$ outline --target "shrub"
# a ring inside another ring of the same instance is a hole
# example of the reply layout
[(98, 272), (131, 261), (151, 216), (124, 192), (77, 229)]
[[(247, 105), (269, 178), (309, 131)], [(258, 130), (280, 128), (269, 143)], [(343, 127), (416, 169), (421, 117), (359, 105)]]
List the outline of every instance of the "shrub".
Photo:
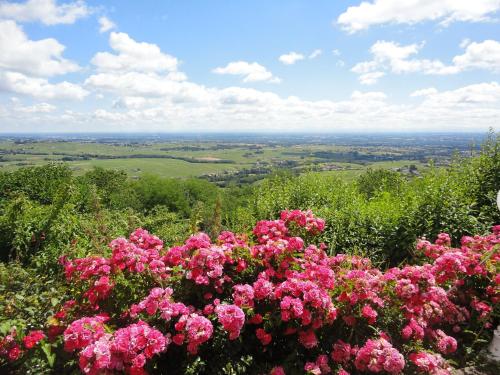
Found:
[(328, 255), (325, 245), (317, 242), (329, 225), (308, 211), (282, 211), (279, 220), (264, 220), (257, 222), (251, 237), (223, 231), (214, 242), (204, 233), (190, 236), (183, 245), (165, 248), (159, 238), (142, 229), (135, 230), (128, 239), (118, 238), (110, 242), (110, 252), (74, 259), (64, 257), (60, 259), (68, 283), (67, 292), (69, 298), (47, 322), (42, 336), (37, 325), (30, 334), (11, 326), (0, 345), (4, 370), (22, 373), (32, 358), (42, 358), (42, 352), (55, 373), (73, 372), (76, 367), (89, 374), (117, 371), (133, 374), (156, 373), (258, 374), (309, 373), (313, 374), (382, 373), (396, 374), (405, 373), (449, 374), (453, 365), (466, 365), (491, 337), (493, 324), (498, 323), (500, 239), (500, 225), (486, 236), (463, 237), (459, 248), (452, 247), (450, 235), (440, 234), (434, 244), (422, 239), (414, 250), (421, 263), (382, 270), (374, 267), (369, 259), (353, 255)]
[(67, 165), (56, 163), (52, 163), (44, 166), (30, 167), (24, 167), (13, 172), (0, 174), (0, 199), (6, 199), (13, 193), (22, 193), (30, 199), (43, 204), (51, 204), (55, 195), (64, 186), (71, 182), (72, 176), (71, 171)]

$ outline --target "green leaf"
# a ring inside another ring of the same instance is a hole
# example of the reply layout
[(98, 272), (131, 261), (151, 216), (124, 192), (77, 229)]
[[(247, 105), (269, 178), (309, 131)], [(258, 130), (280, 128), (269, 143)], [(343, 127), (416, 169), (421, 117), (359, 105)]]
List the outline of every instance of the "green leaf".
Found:
[(50, 344), (45, 342), (41, 345), (42, 349), (46, 356), (49, 366), (52, 368), (54, 364), (56, 356), (56, 354), (51, 352), (51, 346)]

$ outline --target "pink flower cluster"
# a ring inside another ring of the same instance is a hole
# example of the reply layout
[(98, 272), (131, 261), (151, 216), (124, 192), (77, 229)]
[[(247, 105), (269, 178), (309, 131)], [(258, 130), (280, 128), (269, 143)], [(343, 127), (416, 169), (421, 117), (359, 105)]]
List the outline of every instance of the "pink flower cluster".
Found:
[(11, 362), (15, 361), (19, 359), (23, 353), (22, 350), (16, 340), (17, 332), (15, 329), (12, 329), (9, 334), (4, 337), (4, 338), (0, 340), (0, 358), (5, 358)]
[(403, 355), (396, 349), (385, 339), (381, 337), (377, 340), (369, 339), (362, 348), (359, 349), (356, 355), (355, 362), (355, 366), (358, 370), (365, 371), (370, 371), (376, 373), (385, 371), (391, 374), (400, 374), (405, 366), (405, 361)]
[(153, 288), (148, 296), (137, 305), (132, 305), (130, 309), (130, 315), (135, 318), (141, 312), (145, 311), (150, 316), (155, 314), (159, 310), (161, 318), (168, 322), (174, 317), (189, 313), (189, 309), (182, 303), (174, 302), (172, 298), (173, 290), (170, 288)]
[(258, 222), (253, 230), (253, 234), (257, 237), (258, 242), (263, 244), (268, 242), (280, 239), (286, 237), (288, 230), (283, 220), (276, 220), (270, 221), (264, 220)]
[(427, 352), (414, 352), (409, 355), (409, 359), (417, 368), (420, 372), (429, 374), (434, 375), (450, 375), (452, 368), (448, 363), (442, 356), (438, 354), (434, 354)]
[(123, 238), (117, 238), (110, 243), (110, 247), (112, 251), (112, 255), (108, 258), (97, 256), (92, 256), (71, 260), (66, 257), (62, 257), (58, 260), (64, 267), (67, 280), (80, 280), (89, 281), (88, 288), (84, 294), (84, 296), (96, 310), (98, 301), (106, 299), (109, 297), (114, 287), (113, 277), (120, 271), (126, 271), (134, 273), (141, 273), (147, 270), (152, 274), (161, 279), (166, 279), (169, 275), (163, 257), (159, 256), (162, 249), (163, 243), (159, 238), (150, 234), (145, 229), (138, 229), (130, 235), (130, 240)]
[(337, 340), (334, 344), (332, 349), (331, 356), (332, 360), (337, 363), (342, 364), (346, 364), (350, 362), (352, 357), (356, 355), (357, 351), (357, 348), (354, 348), (349, 344), (341, 340)]
[(67, 257), (62, 257), (59, 259), (60, 263), (64, 266), (66, 278), (69, 280), (76, 278), (78, 278), (81, 280), (87, 280), (93, 277), (108, 276), (111, 272), (111, 264), (109, 259), (103, 257), (93, 256), (89, 256), (91, 257), (76, 259), (72, 261), (66, 258)]
[(231, 305), (221, 304), (215, 307), (215, 311), (217, 315), (219, 321), (222, 325), (225, 330), (229, 333), (229, 339), (232, 340), (236, 339), (240, 334), (240, 332), (245, 322), (245, 315), (243, 310), (235, 305)]
[(314, 216), (311, 210), (304, 211), (298, 210), (292, 210), (290, 211), (286, 210), (281, 212), (281, 220), (288, 224), (293, 222), (300, 227), (306, 229), (306, 231), (311, 233), (316, 234), (323, 231), (325, 227), (325, 222), (323, 219), (317, 218)]
[[(155, 241), (150, 241), (146, 242), (143, 237), (139, 237), (135, 236), (130, 237), (140, 240), (139, 246), (133, 242), (123, 238), (119, 238), (112, 241), (110, 245), (113, 252), (112, 254), (111, 261), (113, 265), (121, 270), (126, 270), (130, 272), (141, 273), (151, 266), (152, 269), (164, 269), (165, 266), (159, 255), (158, 246)], [(150, 248), (145, 246), (151, 243), (154, 246)], [(146, 233), (146, 231), (141, 231), (142, 236)], [(135, 234), (140, 230), (136, 230)]]
[(274, 294), (275, 298), (280, 300), (281, 317), (282, 321), (286, 322), (292, 319), (299, 320), (302, 326), (311, 326), (315, 328), (322, 326), (325, 321), (329, 323), (333, 322), (337, 315), (337, 311), (328, 292), (328, 288), (311, 280), (321, 280), (310, 277), (311, 275), (307, 273), (296, 273), (294, 272), (284, 281), (276, 286)]
[(142, 321), (117, 330), (114, 334), (106, 333), (104, 326), (104, 321), (99, 317), (83, 318), (73, 323), (64, 333), (65, 348), (70, 351), (79, 350), (79, 366), (83, 373), (92, 375), (104, 373), (108, 371), (125, 371), (131, 374), (146, 374), (143, 368), (148, 360), (155, 355), (165, 351), (169, 343), (169, 339), (160, 332)]
[(173, 325), (177, 333), (173, 336), (172, 341), (177, 345), (183, 345), (186, 341), (188, 353), (196, 354), (199, 346), (211, 338), (213, 333), (213, 325), (208, 319), (192, 311), (196, 310), (191, 306), (187, 306), (182, 303), (175, 302), (172, 297), (173, 291), (171, 288), (153, 288), (150, 292), (149, 296), (136, 305), (132, 305), (130, 309), (130, 317), (137, 317), (139, 313), (145, 311), (150, 317), (159, 312), (162, 319), (169, 323), (174, 318), (179, 317), (178, 321)]
[(224, 283), (231, 280), (224, 272), (224, 267), (229, 264), (233, 264), (235, 262), (231, 257), (233, 247), (239, 242), (233, 234), (229, 232), (225, 232), (220, 241), (228, 241), (219, 246), (212, 244), (210, 238), (204, 233), (200, 233), (189, 238), (183, 246), (176, 246), (168, 250), (164, 258), (166, 264), (172, 267), (178, 266), (182, 266), (186, 271), (184, 275), (186, 279), (192, 280), (199, 285), (208, 285), (213, 284), (217, 291), (221, 291)]
[[(228, 340), (239, 340), (233, 345), (257, 345), (255, 353), (280, 353), (284, 342), (298, 354), (293, 362), (280, 357), (272, 358), (266, 371), (281, 375), (290, 369), (292, 373), (303, 370), (312, 374), (342, 374), (365, 372), (397, 374), (415, 372), (443, 375), (451, 373), (447, 358), (452, 357), (461, 344), (460, 333), (472, 323), (488, 329), (496, 305), (500, 300), (500, 276), (497, 271), (500, 258), (500, 226), (487, 236), (463, 237), (460, 248), (452, 248), (449, 235), (440, 234), (434, 244), (423, 239), (416, 247), (427, 263), (398, 267), (383, 271), (373, 266), (369, 259), (344, 254), (328, 255), (325, 244), (306, 244), (297, 234), (303, 233), (308, 240), (325, 229), (325, 223), (308, 211), (283, 211), (279, 220), (259, 221), (253, 231), (255, 242), (229, 232), (223, 232), (214, 243), (204, 232), (188, 238), (183, 245), (164, 250), (162, 241), (143, 230), (136, 230), (128, 240), (121, 238), (111, 242), (112, 254), (109, 258), (95, 256), (75, 260), (61, 259), (68, 279), (86, 287), (73, 301), (89, 301), (92, 310), (110, 315), (82, 316), (90, 310), (88, 305), (74, 302), (55, 318), (69, 323), (63, 334), (65, 350), (78, 352), (81, 371), (92, 374), (120, 371), (141, 374), (155, 355), (165, 352), (171, 342), (178, 346), (173, 352), (186, 354), (186, 359), (205, 355), (210, 348)], [(116, 311), (112, 304), (115, 290), (120, 297), (136, 281), (140, 297)], [(0, 347), (5, 353), (15, 347), (12, 339)], [(40, 333), (32, 333), (26, 347), (37, 341)]]
[(331, 369), (328, 362), (328, 356), (324, 354), (318, 356), (315, 362), (307, 362), (304, 368), (307, 373), (309, 374), (318, 375), (327, 374), (331, 374)]
[(196, 313), (183, 315), (175, 325), (176, 331), (180, 332), (173, 337), (173, 342), (178, 345), (182, 345), (185, 342), (187, 342), (187, 351), (191, 354), (196, 354), (200, 345), (207, 341), (212, 337), (213, 331), (213, 326), (210, 320)]
[(106, 316), (99, 315), (92, 317), (84, 317), (73, 322), (67, 327), (63, 334), (65, 350), (70, 352), (80, 350), (92, 343), (96, 341), (106, 333), (104, 326), (105, 322), (110, 319)]

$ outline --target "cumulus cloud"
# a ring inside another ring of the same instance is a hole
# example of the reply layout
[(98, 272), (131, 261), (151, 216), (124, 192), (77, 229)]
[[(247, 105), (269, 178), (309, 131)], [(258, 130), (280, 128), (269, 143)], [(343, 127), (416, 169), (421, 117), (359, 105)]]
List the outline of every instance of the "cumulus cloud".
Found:
[(213, 73), (224, 75), (228, 74), (231, 75), (237, 75), (243, 77), (243, 82), (250, 82), (265, 81), (273, 83), (279, 83), (280, 79), (276, 77), (269, 71), (263, 66), (255, 62), (251, 63), (244, 61), (229, 62), (225, 67), (218, 67), (212, 70)]
[(111, 30), (116, 28), (116, 24), (107, 17), (105, 16), (103, 16), (98, 19), (99, 25), (99, 32), (101, 33), (105, 33)]
[(304, 59), (305, 58), (304, 55), (296, 52), (289, 52), (291, 53), (281, 55), (279, 58), (279, 61), (286, 65), (292, 65), (296, 63), (296, 62)]
[[(112, 32), (110, 36), (110, 46), (119, 53), (115, 54), (104, 52), (97, 53), (92, 60), (98, 71), (90, 76), (84, 81), (84, 86), (99, 93), (110, 93), (116, 95), (120, 98), (129, 97), (143, 97), (148, 99), (141, 102), (136, 100), (134, 105), (148, 105), (157, 102), (158, 98), (162, 98), (166, 101), (176, 103), (203, 102), (211, 94), (203, 86), (187, 81), (187, 77), (184, 73), (177, 70), (178, 60), (174, 57), (162, 52), (156, 44), (137, 42), (124, 33), (116, 33)], [(117, 101), (121, 104), (129, 105), (125, 101)]]
[(461, 45), (465, 50), (464, 54), (454, 57), (453, 63), (459, 70), (476, 69), (484, 69), (496, 72), (500, 72), (500, 42), (493, 40), (486, 40), (482, 42), (472, 42), (462, 43)]
[[(190, 83), (197, 87), (203, 100), (192, 102), (174, 101), (168, 96), (145, 100), (134, 98), (127, 98), (113, 111), (103, 109), (94, 114), (94, 118), (108, 121), (110, 125), (137, 124), (164, 130), (161, 126), (168, 122), (170, 130), (206, 130), (209, 123), (211, 130), (231, 129), (245, 131), (267, 130), (282, 131), (303, 130), (305, 126), (310, 131), (330, 131), (403, 130), (415, 130), (415, 124), (419, 124), (419, 130), (484, 130), (494, 125), (500, 116), (500, 86), (495, 82), (467, 86), (455, 90), (441, 91), (434, 89), (425, 89), (411, 94), (421, 99), (417, 103), (410, 105), (398, 105), (391, 103), (385, 92), (375, 91), (356, 91), (346, 100), (337, 101), (327, 100), (308, 101), (297, 97), (283, 97), (271, 92), (247, 88), (233, 87), (222, 89), (209, 88)], [(430, 124), (427, 128), (420, 124)]]
[(373, 0), (369, 1), (363, 1), (360, 5), (350, 7), (337, 18), (337, 23), (345, 30), (350, 33), (353, 33), (370, 28), (371, 26), (385, 24), (413, 24), (426, 21), (436, 21), (445, 26), (453, 22), (461, 21), (472, 22), (484, 21), (490, 19), (492, 15), (500, 9), (500, 0), (478, 0), (474, 1), (466, 0), (440, 0), (436, 1), (422, 0)]
[[(415, 130), (418, 125), (418, 130), (483, 130), (497, 125), (500, 118), (500, 85), (495, 82), (486, 82), (446, 91), (426, 87), (409, 94), (414, 99), (405, 104), (396, 104), (389, 95), (381, 91), (356, 91), (344, 100), (308, 100), (295, 96), (284, 96), (273, 92), (245, 87), (209, 87), (191, 80), (180, 70), (178, 59), (161, 50), (158, 45), (137, 41), (124, 33), (111, 32), (109, 36), (110, 51), (100, 51), (91, 59), (94, 69), (82, 86), (66, 81), (49, 81), (52, 77), (72, 70), (38, 67), (23, 49), (18, 53), (34, 66), (20, 70), (19, 66), (31, 65), (15, 63), (0, 54), (0, 91), (31, 97), (39, 101), (27, 107), (17, 103), (0, 104), (1, 125), (13, 129), (63, 130), (112, 131), (174, 131), (230, 130), (239, 131), (332, 131)], [(485, 68), (477, 56), (487, 52), (487, 69), (494, 71), (496, 45), (488, 41), (479, 43), (469, 42), (463, 44), (463, 52), (449, 66), (437, 61), (417, 58), (424, 44), (400, 45), (396, 43), (380, 41), (371, 47), (372, 59), (358, 64), (354, 69), (364, 84), (372, 84), (385, 74), (394, 73), (445, 71)], [(235, 62), (216, 69), (219, 74), (236, 74), (249, 82), (253, 80), (270, 81), (273, 76), (266, 68), (256, 63)], [(51, 100), (73, 99), (82, 100), (88, 96), (94, 100), (85, 102), (85, 110), (64, 110), (64, 103), (52, 103)], [(53, 42), (44, 46), (51, 51), (39, 54), (47, 61), (66, 62), (62, 56), (63, 45), (56, 54)]]
[(79, 65), (62, 57), (65, 47), (56, 40), (51, 38), (34, 41), (29, 39), (20, 26), (13, 21), (0, 21), (0, 68), (19, 72), (31, 75), (46, 77), (65, 74), (79, 70)]
[(22, 22), (40, 22), (46, 25), (67, 24), (72, 24), (80, 18), (84, 17), (90, 14), (91, 10), (86, 6), (85, 2), (81, 0), (59, 4), (54, 0), (29, 0), (22, 3), (17, 2), (3, 1), (0, 4), (0, 18), (6, 18)]
[(446, 64), (439, 60), (422, 59), (414, 58), (420, 51), (424, 47), (424, 43), (417, 44), (403, 45), (390, 41), (377, 41), (370, 49), (372, 56), (372, 60), (362, 62), (358, 63), (351, 68), (351, 71), (360, 75), (359, 78), (361, 84), (373, 84), (384, 75), (384, 71), (397, 74), (412, 73), (421, 73), (429, 75), (448, 75), (455, 74), (472, 69), (483, 69), (498, 72), (500, 71), (500, 43), (493, 40), (488, 40), (481, 42), (472, 42), (462, 43), (461, 45), (465, 50), (463, 54), (454, 57), (451, 64)]
[(142, 42), (137, 42), (125, 33), (111, 32), (109, 37), (110, 47), (117, 53), (99, 52), (93, 57), (91, 61), (100, 71), (120, 72), (132, 70), (144, 72), (158, 72), (173, 71), (177, 70), (178, 61), (175, 57), (162, 53), (159, 47), (154, 44)]
[[(185, 81), (195, 86), (203, 93), (203, 100), (195, 102), (185, 101), (175, 101), (167, 94), (161, 97), (126, 96), (117, 101), (112, 108), (98, 107), (83, 113), (55, 111), (37, 114), (39, 120), (35, 121), (33, 117), (23, 119), (23, 124), (31, 122), (49, 124), (54, 131), (64, 124), (66, 131), (68, 122), (75, 127), (84, 125), (87, 130), (154, 130), (158, 131), (175, 130), (182, 131), (225, 130), (229, 129), (243, 131), (300, 131), (306, 128), (310, 131), (368, 131), (415, 130), (418, 126), (418, 130), (470, 130), (481, 131), (497, 124), (500, 117), (500, 85), (495, 82), (477, 84), (447, 91), (429, 90), (418, 95), (417, 102), (404, 105), (394, 104), (383, 91), (355, 91), (348, 99), (339, 101), (327, 100), (308, 101), (294, 96), (284, 97), (272, 92), (240, 87), (230, 87), (222, 89), (209, 88)], [(4, 108), (0, 116), (4, 124), (15, 123), (16, 116), (10, 108)]]
[(150, 98), (161, 97), (167, 97), (174, 101), (180, 102), (187, 101), (203, 101), (207, 93), (204, 87), (191, 82), (174, 80), (168, 75), (160, 75), (152, 73), (145, 73), (133, 72), (113, 73), (100, 73), (89, 76), (85, 81), (85, 85), (90, 88), (113, 93), (121, 96), (125, 95), (130, 96), (141, 96)]
[(60, 99), (81, 100), (89, 93), (77, 84), (65, 81), (57, 83), (50, 83), (48, 78), (73, 72), (80, 70), (79, 65), (62, 57), (65, 47), (56, 40), (51, 38), (34, 41), (29, 39), (20, 26), (13, 21), (9, 20), (0, 22), (0, 78), (0, 91), (19, 94), (45, 100)]
[(88, 91), (76, 84), (65, 81), (52, 84), (47, 79), (41, 78), (35, 78), (27, 76), (21, 73), (13, 72), (0, 72), (0, 91), (4, 91), (33, 97), (37, 99), (41, 99), (46, 100), (51, 99), (74, 100), (81, 100), (88, 95)]
[(486, 83), (474, 84), (453, 90), (449, 90), (440, 92), (436, 90), (426, 92), (424, 106), (435, 107), (450, 108), (450, 107), (463, 109), (479, 107), (487, 108), (491, 108), (495, 107), (500, 110), (500, 85), (496, 82)]

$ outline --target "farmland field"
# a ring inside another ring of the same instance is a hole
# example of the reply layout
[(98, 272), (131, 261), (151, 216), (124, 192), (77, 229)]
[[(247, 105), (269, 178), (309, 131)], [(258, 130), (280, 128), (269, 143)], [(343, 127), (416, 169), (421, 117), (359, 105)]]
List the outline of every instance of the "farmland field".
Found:
[(123, 135), (39, 135), (35, 137), (22, 135), (5, 135), (0, 138), (0, 170), (9, 171), (23, 166), (38, 165), (54, 162), (64, 162), (78, 175), (95, 167), (122, 170), (135, 179), (147, 173), (176, 178), (201, 177), (220, 184), (230, 181), (241, 182), (253, 182), (277, 169), (286, 169), (299, 173), (313, 171), (320, 173), (337, 175), (350, 179), (358, 175), (368, 168), (380, 168), (400, 170), (404, 173), (419, 174), (431, 161), (439, 166), (448, 164), (454, 153), (467, 154), (474, 150), (482, 138), (483, 134), (397, 135), (373, 135), (369, 136), (351, 135), (334, 136), (330, 135), (275, 135), (269, 136), (244, 134), (222, 135), (205, 135), (203, 139), (194, 135), (163, 134), (147, 136)]

